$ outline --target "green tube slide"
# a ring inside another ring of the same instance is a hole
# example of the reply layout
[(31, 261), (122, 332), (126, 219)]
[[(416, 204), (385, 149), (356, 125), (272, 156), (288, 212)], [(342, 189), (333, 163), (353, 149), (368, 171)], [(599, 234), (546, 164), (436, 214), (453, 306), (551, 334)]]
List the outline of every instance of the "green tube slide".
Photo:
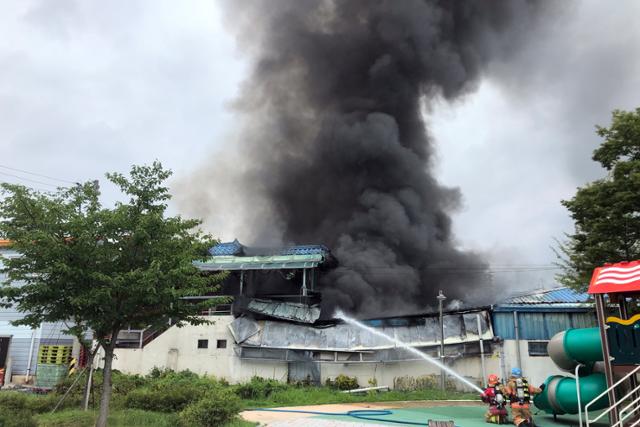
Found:
[[(578, 363), (586, 366), (579, 371), (580, 405), (582, 409), (607, 388), (605, 376), (600, 372), (594, 372), (594, 364), (603, 360), (602, 348), (599, 328), (586, 328), (584, 329), (569, 329), (555, 335), (548, 344), (548, 352), (555, 364), (561, 369), (573, 373)], [(548, 413), (561, 415), (566, 413), (573, 414), (578, 413), (578, 399), (576, 378), (555, 375), (547, 378), (543, 392), (534, 397), (534, 405)], [(605, 395), (589, 407), (595, 410), (605, 408), (608, 404), (608, 397)]]

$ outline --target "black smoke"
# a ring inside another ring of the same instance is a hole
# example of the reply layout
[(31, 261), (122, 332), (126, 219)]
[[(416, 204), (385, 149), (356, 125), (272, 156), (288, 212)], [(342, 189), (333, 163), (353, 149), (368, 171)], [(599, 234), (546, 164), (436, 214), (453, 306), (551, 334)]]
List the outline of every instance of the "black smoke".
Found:
[[(315, 243), (329, 246), (341, 265), (322, 280), (324, 307), (337, 307), (364, 315), (397, 314), (423, 310), (434, 304), (439, 288), (450, 297), (466, 300), (484, 293), (478, 289), (488, 284), (487, 263), (477, 254), (462, 250), (452, 233), (451, 213), (461, 205), (459, 191), (442, 186), (434, 176), (434, 147), (423, 114), (440, 102), (457, 100), (474, 89), (485, 66), (494, 58), (504, 58), (517, 49), (539, 12), (536, 3), (510, 0), (496, 1), (345, 0), (327, 1), (282, 0), (278, 1), (233, 1), (226, 5), (227, 24), (237, 35), (239, 46), (251, 59), (251, 72), (234, 107), (241, 113), (235, 157), (214, 162), (211, 169), (198, 173), (199, 185), (186, 196), (202, 215), (216, 215), (222, 210), (242, 221), (250, 244)], [(226, 200), (217, 192), (210, 208), (201, 188), (211, 184), (230, 196)]]

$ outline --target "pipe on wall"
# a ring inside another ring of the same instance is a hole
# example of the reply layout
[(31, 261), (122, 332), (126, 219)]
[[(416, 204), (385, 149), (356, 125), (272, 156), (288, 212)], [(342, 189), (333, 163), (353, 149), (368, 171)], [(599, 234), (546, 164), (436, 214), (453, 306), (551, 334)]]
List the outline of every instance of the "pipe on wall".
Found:
[(31, 377), (32, 363), (33, 354), (34, 350), (36, 333), (39, 328), (34, 328), (36, 329), (32, 329), (30, 348), (28, 357), (28, 361), (26, 373), (26, 378), (25, 382), (28, 383)]
[(481, 315), (479, 312), (476, 316), (477, 318), (477, 325), (479, 338), (480, 352), (481, 360), (482, 382), (484, 384), (486, 384), (487, 375), (485, 363), (485, 357), (482, 328)]
[(518, 368), (523, 369), (522, 365), (522, 361), (520, 345), (519, 321), (518, 316), (518, 312), (514, 310), (513, 314), (514, 322), (515, 338), (516, 344), (517, 356)]

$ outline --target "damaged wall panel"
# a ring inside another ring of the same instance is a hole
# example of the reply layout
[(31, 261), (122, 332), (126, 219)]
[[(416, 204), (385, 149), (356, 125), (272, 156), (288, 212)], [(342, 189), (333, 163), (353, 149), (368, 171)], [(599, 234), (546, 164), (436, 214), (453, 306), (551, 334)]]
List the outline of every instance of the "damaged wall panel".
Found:
[[(294, 349), (312, 351), (364, 352), (397, 348), (394, 343), (356, 327), (346, 324), (338, 324), (322, 327), (318, 327), (271, 320), (257, 321), (244, 316), (233, 321), (229, 326), (237, 344), (247, 347), (254, 347), (278, 349)], [(432, 347), (440, 345), (440, 332), (438, 318), (425, 318), (425, 321), (411, 326), (387, 326), (379, 328), (382, 332), (414, 347)], [(444, 315), (445, 333), (445, 343), (449, 345), (478, 341), (477, 320), (477, 313)], [(493, 340), (493, 333), (487, 322), (488, 314), (482, 310), (480, 313), (483, 332), (482, 340)]]

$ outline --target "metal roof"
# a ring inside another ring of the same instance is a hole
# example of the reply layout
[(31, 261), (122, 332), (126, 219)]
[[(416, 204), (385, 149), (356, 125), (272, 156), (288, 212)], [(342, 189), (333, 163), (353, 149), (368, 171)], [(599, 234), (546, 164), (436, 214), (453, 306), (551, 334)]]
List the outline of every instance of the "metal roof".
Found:
[(294, 269), (314, 268), (324, 261), (324, 256), (319, 254), (310, 254), (308, 255), (289, 255), (267, 256), (255, 256), (251, 257), (241, 256), (214, 256), (203, 262), (194, 262), (195, 266), (204, 271), (244, 270)]
[(570, 288), (565, 287), (555, 288), (556, 289), (544, 290), (544, 289), (513, 296), (506, 299), (497, 304), (494, 309), (497, 311), (510, 310), (534, 310), (575, 309), (591, 309), (593, 306), (589, 294), (576, 291)]
[(566, 303), (583, 303), (588, 301), (590, 297), (587, 293), (581, 293), (566, 287), (562, 287), (549, 290), (540, 290), (522, 295), (512, 296), (501, 303), (504, 304), (543, 304)]
[(277, 318), (305, 323), (314, 323), (320, 316), (320, 307), (316, 305), (310, 306), (301, 303), (256, 299), (252, 299), (247, 306), (248, 310), (254, 312)]
[(212, 257), (204, 262), (194, 262), (195, 266), (205, 271), (236, 270), (292, 269), (314, 268), (327, 259), (330, 255), (329, 249), (322, 245), (302, 245), (279, 248), (261, 248), (244, 246), (237, 239), (231, 242), (219, 243), (208, 250)]

